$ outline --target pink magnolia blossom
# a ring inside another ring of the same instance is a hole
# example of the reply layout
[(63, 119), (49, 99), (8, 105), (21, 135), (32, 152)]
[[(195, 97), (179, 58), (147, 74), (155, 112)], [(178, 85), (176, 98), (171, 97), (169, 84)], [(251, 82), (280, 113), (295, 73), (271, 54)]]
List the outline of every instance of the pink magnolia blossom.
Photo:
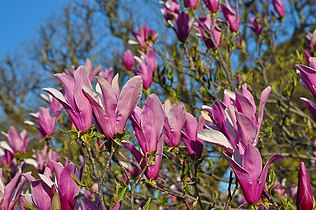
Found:
[(225, 153), (223, 154), (225, 158), (229, 163), (230, 167), (232, 168), (241, 187), (247, 202), (251, 204), (256, 203), (260, 200), (265, 184), (269, 168), (274, 162), (285, 159), (285, 157), (281, 155), (275, 154), (270, 157), (263, 169), (262, 168), (262, 159), (259, 151), (256, 147), (249, 143), (245, 148), (244, 155), (240, 154), (238, 150), (235, 150), (233, 157), (231, 157)]
[(60, 155), (56, 152), (51, 149), (48, 148), (46, 144), (42, 150), (35, 153), (36, 160), (37, 164), (37, 169), (40, 171), (42, 171), (47, 165), (51, 160), (54, 161), (58, 161), (60, 159)]
[(156, 69), (157, 65), (157, 60), (155, 51), (151, 49), (149, 49), (146, 54), (142, 52), (140, 52), (142, 56), (141, 57), (141, 58), (136, 57), (136, 59), (138, 63), (139, 68), (134, 71), (135, 74), (141, 76), (141, 77), (143, 81), (143, 87), (146, 89), (150, 88), (150, 87), (152, 84), (153, 75)]
[(220, 3), (219, 0), (203, 0), (206, 6), (211, 12), (215, 12), (218, 11)]
[(4, 187), (4, 191), (2, 196), (3, 196), (0, 202), (0, 205), (3, 210), (13, 210), (20, 197), (21, 192), (23, 187), (26, 182), (26, 180), (22, 175), (22, 173), (21, 168), (15, 175), (13, 179)]
[(314, 52), (316, 49), (315, 50), (316, 46), (316, 29), (312, 32), (308, 32), (306, 36), (305, 35), (305, 39), (309, 48), (310, 53), (311, 52)]
[(25, 154), (29, 145), (31, 140), (28, 137), (27, 131), (26, 130), (22, 130), (20, 133), (14, 126), (11, 126), (8, 131), (8, 133), (2, 132), (2, 133), (7, 139), (7, 141), (5, 142), (1, 142), (0, 146), (5, 149), (6, 149), (12, 153), (13, 154), (16, 152), (18, 152), (22, 154)]
[(226, 0), (224, 5), (223, 3), (221, 6), (221, 7), (223, 14), (225, 18), (228, 22), (230, 27), (230, 30), (233, 32), (237, 32), (240, 24), (239, 13), (238, 3), (237, 5), (237, 9), (235, 10), (232, 8), (228, 1), (229, 0)]
[(59, 115), (63, 109), (63, 107), (61, 103), (54, 97), (50, 95), (41, 94), (40, 96), (46, 101), (51, 110), (53, 114), (53, 115), (58, 116), (59, 116)]
[[(48, 167), (45, 168), (44, 174), (39, 174), (40, 179), (37, 180), (32, 176), (28, 173), (24, 175), (30, 183), (31, 187), (32, 199), (34, 204), (38, 209), (45, 210), (50, 210), (53, 205), (62, 206), (62, 209), (69, 210), (73, 209), (75, 205), (77, 197), (79, 193), (80, 188), (73, 179), (72, 176), (74, 176), (79, 180), (81, 176), (81, 172), (77, 170), (75, 164), (67, 162), (64, 167), (61, 163), (54, 162), (56, 161), (51, 161)], [(53, 170), (57, 176), (53, 179)], [(60, 198), (53, 200), (54, 197)]]
[(285, 13), (285, 8), (284, 1), (282, 0), (272, 0), (272, 3), (275, 10), (281, 18), (282, 17), (283, 17)]
[(176, 20), (178, 18), (179, 10), (179, 4), (177, 0), (167, 0), (163, 5), (163, 9), (162, 7), (161, 11), (166, 21), (172, 20)]
[(257, 145), (261, 125), (263, 118), (264, 107), (271, 91), (271, 87), (268, 87), (262, 91), (261, 96), (259, 110), (257, 120), (256, 113), (256, 106), (252, 95), (247, 88), (247, 84), (242, 85), (242, 92), (235, 91), (236, 93), (225, 91), (224, 99), (223, 102), (217, 100), (213, 105), (213, 107), (203, 106), (203, 108), (210, 114), (210, 121), (212, 121), (212, 125), (207, 129), (200, 131), (198, 136), (203, 140), (213, 143), (221, 147), (231, 155), (235, 149), (239, 149), (242, 155), (243, 151), (248, 144), (255, 146)]
[(150, 165), (146, 170), (145, 174), (148, 179), (155, 179), (159, 176), (159, 171), (162, 158), (164, 136), (163, 135), (163, 127), (165, 119), (165, 114), (161, 103), (157, 96), (152, 94), (147, 99), (143, 108), (136, 107), (131, 117), (132, 125), (138, 142), (141, 148), (142, 153), (137, 150), (135, 146), (131, 142), (123, 141), (123, 145), (130, 151), (135, 158), (139, 165), (143, 169), (148, 162), (148, 155), (152, 155), (155, 151), (155, 163)]
[(136, 41), (130, 40), (129, 42), (130, 44), (134, 44), (138, 45), (142, 48), (151, 48), (153, 45), (158, 39), (158, 34), (152, 29), (147, 27), (149, 26), (145, 25), (143, 27), (141, 26), (138, 27), (138, 32), (133, 32), (134, 38), (135, 36)]
[(29, 114), (32, 116), (36, 119), (36, 123), (34, 123), (30, 121), (25, 121), (25, 123), (33, 126), (37, 127), (38, 130), (43, 138), (47, 136), (50, 136), (54, 134), (54, 131), (57, 119), (59, 115), (58, 111), (56, 114), (56, 115), (51, 116), (49, 109), (48, 109), (44, 107), (40, 107), (39, 110), (39, 112)]
[(166, 117), (164, 125), (165, 137), (165, 142), (168, 146), (175, 147), (179, 145), (181, 141), (181, 132), (186, 120), (186, 110), (184, 104), (181, 102), (175, 103), (173, 106), (168, 98), (163, 107), (166, 114)]
[(199, 0), (184, 0), (184, 4), (186, 7), (195, 9), (197, 7), (198, 3)]
[(175, 24), (174, 29), (180, 42), (185, 42), (187, 39), (190, 33), (191, 23), (189, 15), (185, 12), (181, 12), (178, 17)]
[(105, 79), (110, 83), (112, 83), (112, 81), (114, 76), (114, 72), (113, 68), (108, 68), (104, 71), (102, 71), (97, 75), (103, 77)]
[(260, 35), (262, 31), (262, 25), (259, 24), (255, 18), (249, 18), (249, 22), (252, 23), (248, 26), (258, 35)]
[(306, 168), (304, 162), (301, 162), (300, 165), (299, 178), (298, 182), (297, 201), (296, 206), (297, 204), (297, 209), (302, 210), (312, 210), (314, 206), (315, 202), (310, 182)]
[[(314, 85), (316, 82), (316, 58), (314, 57), (310, 57), (309, 62), (310, 68), (309, 66), (301, 65), (296, 65), (296, 70), (301, 79), (301, 81), (306, 88), (313, 94), (314, 98), (316, 98), (316, 92), (315, 85)], [(316, 103), (311, 100), (301, 97), (300, 99), (309, 110), (311, 113), (315, 121), (316, 119)]]
[[(94, 79), (96, 75), (98, 75), (101, 70), (101, 66), (98, 66), (94, 68), (93, 67), (91, 62), (90, 59), (87, 58), (85, 64), (85, 70), (88, 76), (90, 82), (92, 82)], [(70, 70), (66, 69), (65, 72), (65, 74), (69, 76), (74, 77), (75, 72), (76, 70), (74, 69)]]
[(81, 66), (74, 72), (74, 77), (64, 74), (58, 74), (54, 75), (60, 80), (64, 87), (65, 96), (59, 91), (53, 88), (44, 88), (44, 90), (50, 94), (58, 100), (63, 106), (67, 112), (73, 124), (74, 124), (78, 131), (87, 131), (91, 127), (92, 123), (92, 108), (90, 104), (88, 99), (84, 96), (83, 91), (83, 86), (91, 87), (91, 84), (89, 80), (85, 67)]
[(194, 23), (194, 25), (197, 29), (199, 31), (199, 35), (197, 36), (201, 37), (205, 44), (207, 48), (215, 48), (219, 46), (220, 46), (220, 42), (222, 30), (216, 25), (218, 24), (212, 24), (212, 20), (209, 14), (205, 17), (200, 17), (198, 23)]
[(100, 77), (96, 78), (98, 82), (96, 88), (96, 93), (92, 88), (88, 86), (84, 86), (84, 90), (85, 94), (89, 101), (92, 107), (95, 118), (102, 131), (108, 138), (112, 139), (115, 137), (115, 133), (119, 132), (120, 133), (124, 131), (125, 125), (127, 120), (132, 112), (139, 101), (141, 97), (142, 89), (142, 82), (141, 77), (137, 76), (130, 79), (125, 85), (120, 92), (119, 87), (118, 80), (120, 76), (116, 75), (113, 80), (111, 85), (107, 80)]
[(123, 59), (122, 57), (123, 63), (125, 67), (128, 71), (131, 71), (134, 63), (134, 58), (131, 50), (128, 50), (124, 52), (123, 55)]

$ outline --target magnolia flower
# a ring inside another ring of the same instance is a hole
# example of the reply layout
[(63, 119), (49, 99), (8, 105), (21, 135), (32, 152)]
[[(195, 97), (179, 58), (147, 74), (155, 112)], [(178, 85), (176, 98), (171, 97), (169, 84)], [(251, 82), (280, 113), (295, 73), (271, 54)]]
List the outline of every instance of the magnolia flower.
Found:
[[(316, 58), (314, 57), (310, 57), (309, 61), (310, 67), (303, 65), (296, 65), (296, 70), (301, 79), (301, 81), (306, 88), (312, 93), (315, 98), (316, 98), (316, 92), (315, 85), (314, 85), (316, 81)], [(316, 104), (312, 101), (303, 97), (300, 98), (300, 99), (309, 110), (311, 113), (314, 119), (315, 121), (316, 119)]]
[(281, 155), (275, 154), (270, 157), (263, 169), (262, 168), (262, 159), (259, 151), (254, 145), (248, 144), (245, 148), (244, 154), (242, 156), (237, 149), (235, 151), (232, 158), (225, 153), (223, 154), (225, 158), (229, 163), (230, 167), (232, 168), (241, 187), (247, 202), (251, 204), (255, 203), (259, 201), (263, 192), (269, 168), (274, 162), (285, 159), (285, 157)]
[(205, 17), (200, 17), (198, 23), (194, 23), (194, 25), (197, 29), (199, 31), (199, 35), (197, 36), (201, 37), (205, 44), (207, 48), (215, 48), (215, 47), (220, 45), (220, 40), (222, 31), (221, 30), (217, 25), (218, 24), (212, 24), (212, 20), (209, 14)]
[(50, 108), (53, 114), (53, 115), (58, 117), (61, 113), (61, 112), (63, 109), (63, 107), (61, 103), (54, 97), (50, 95), (40, 94), (41, 98), (45, 100)]
[(198, 4), (198, 0), (184, 0), (184, 5), (187, 7), (195, 9), (196, 8)]
[[(38, 209), (45, 210), (55, 209), (61, 208), (67, 210), (71, 210), (75, 206), (76, 200), (80, 190), (80, 188), (73, 179), (72, 176), (77, 177), (75, 178), (80, 179), (82, 173), (78, 171), (73, 163), (66, 163), (64, 167), (61, 163), (54, 162), (56, 161), (50, 161), (50, 166), (45, 168), (44, 174), (39, 174), (40, 179), (37, 180), (28, 173), (24, 175), (30, 183), (31, 185), (32, 199), (34, 204)], [(52, 172), (54, 171), (56, 175), (55, 182), (53, 181), (53, 177)]]
[(46, 136), (49, 136), (53, 135), (55, 127), (56, 122), (59, 114), (57, 112), (56, 115), (58, 116), (51, 116), (49, 109), (48, 109), (44, 107), (40, 107), (39, 110), (39, 112), (29, 114), (32, 116), (36, 119), (36, 124), (30, 121), (25, 121), (26, 124), (37, 127), (38, 130), (43, 138)]
[(220, 3), (219, 4), (219, 0), (203, 0), (206, 6), (210, 11), (214, 12), (218, 11)]
[(10, 126), (8, 133), (2, 132), (3, 135), (7, 138), (7, 142), (2, 141), (0, 144), (0, 148), (1, 147), (9, 151), (13, 154), (16, 152), (20, 152), (21, 154), (25, 154), (29, 145), (31, 140), (28, 137), (27, 131), (26, 130), (22, 130), (20, 133), (14, 126)]
[(21, 192), (23, 187), (26, 182), (26, 180), (22, 175), (22, 173), (21, 168), (15, 175), (13, 179), (5, 186), (2, 193), (3, 193), (2, 198), (0, 202), (0, 206), (1, 206), (3, 210), (13, 210), (20, 197)]
[(141, 76), (141, 77), (143, 81), (143, 86), (146, 90), (147, 89), (151, 86), (154, 72), (155, 72), (157, 65), (157, 60), (155, 51), (151, 49), (149, 49), (145, 55), (142, 51), (141, 54), (141, 58), (136, 57), (136, 61), (138, 62), (139, 68), (133, 72), (137, 75)]
[(175, 103), (173, 106), (168, 98), (163, 107), (166, 114), (166, 117), (164, 125), (165, 137), (165, 142), (168, 146), (175, 147), (179, 145), (181, 141), (181, 132), (186, 120), (186, 110), (184, 104), (181, 102)]
[(240, 24), (239, 16), (239, 12), (238, 3), (237, 5), (237, 9), (236, 11), (232, 8), (227, 0), (225, 2), (225, 4), (222, 4), (221, 7), (223, 14), (225, 18), (229, 23), (230, 29), (233, 32), (237, 32)]
[(210, 115), (209, 121), (212, 122), (211, 126), (207, 129), (200, 131), (198, 137), (205, 141), (213, 143), (221, 147), (231, 155), (235, 149), (239, 149), (242, 155), (243, 151), (248, 144), (257, 145), (261, 125), (263, 118), (264, 107), (269, 95), (271, 91), (271, 86), (268, 87), (262, 91), (261, 96), (258, 115), (258, 120), (256, 117), (256, 107), (253, 96), (251, 94), (247, 89), (247, 84), (243, 84), (241, 93), (237, 91), (234, 93), (227, 91), (224, 92), (224, 98), (223, 102), (217, 101), (213, 104), (213, 107), (203, 106), (203, 107)]
[(130, 71), (132, 69), (134, 62), (134, 58), (131, 50), (128, 50), (124, 52), (123, 55), (123, 59), (122, 57), (123, 63), (124, 65), (127, 70)]
[(88, 77), (85, 67), (81, 66), (74, 72), (74, 77), (64, 74), (57, 74), (55, 75), (60, 81), (64, 86), (65, 96), (59, 91), (53, 88), (44, 88), (44, 90), (50, 94), (58, 100), (63, 106), (67, 112), (73, 124), (74, 124), (78, 131), (87, 131), (91, 127), (92, 123), (92, 108), (88, 99), (84, 95), (82, 90), (83, 86), (92, 87)]
[(178, 17), (175, 24), (174, 29), (180, 42), (185, 42), (187, 39), (190, 33), (191, 23), (189, 15), (185, 12), (181, 12)]
[(105, 79), (110, 83), (112, 83), (113, 78), (114, 76), (114, 72), (113, 68), (109, 68), (104, 71), (102, 71), (97, 75), (103, 77)]
[(138, 28), (138, 32), (133, 32), (134, 38), (135, 36), (136, 41), (132, 40), (129, 40), (129, 44), (134, 44), (138, 45), (142, 48), (146, 48), (149, 47), (150, 49), (157, 40), (158, 38), (158, 34), (152, 29), (147, 27), (149, 26), (145, 25), (143, 26), (145, 27), (139, 26)]
[[(85, 64), (85, 69), (86, 73), (88, 76), (90, 82), (92, 82), (93, 81), (95, 76), (98, 75), (101, 70), (101, 66), (97, 66), (96, 68), (93, 68), (92, 64), (90, 60), (90, 59), (87, 58)], [(65, 74), (69, 76), (74, 77), (74, 75), (75, 69), (70, 70), (66, 69), (65, 72)]]
[(275, 10), (281, 18), (282, 17), (283, 17), (285, 12), (285, 8), (284, 3), (282, 0), (272, 0), (272, 3)]
[(142, 82), (141, 77), (137, 76), (132, 78), (126, 83), (121, 92), (120, 93), (118, 81), (119, 77), (120, 76), (116, 75), (113, 80), (111, 85), (107, 80), (100, 77), (96, 78), (98, 82), (96, 88), (96, 93), (92, 88), (88, 86), (84, 86), (84, 92), (92, 107), (95, 118), (102, 131), (108, 138), (112, 139), (115, 137), (115, 133), (124, 131), (125, 125), (127, 120), (139, 101), (141, 97), (142, 89)]
[(163, 3), (163, 9), (162, 7), (161, 11), (166, 21), (172, 20), (176, 20), (178, 18), (179, 10), (179, 4), (177, 0), (167, 0), (164, 4), (161, 0), (162, 5)]
[(248, 26), (258, 35), (260, 35), (262, 31), (262, 25), (259, 24), (255, 18), (249, 18), (249, 22), (252, 23)]
[(306, 168), (304, 162), (301, 162), (300, 165), (299, 178), (298, 182), (297, 201), (297, 209), (302, 210), (312, 210), (314, 206), (315, 202), (310, 182)]
[(125, 141), (122, 142), (125, 147), (130, 151), (135, 158), (141, 168), (144, 169), (148, 163), (148, 155), (153, 155), (155, 152), (155, 163), (150, 165), (146, 170), (145, 174), (148, 179), (155, 179), (159, 176), (159, 171), (162, 158), (163, 146), (164, 137), (162, 132), (165, 119), (165, 114), (162, 105), (160, 101), (156, 95), (151, 94), (146, 100), (145, 104), (143, 109), (136, 107), (131, 117), (130, 117), (134, 131), (140, 147), (141, 147), (142, 153), (138, 151), (132, 143)]
[(316, 29), (312, 32), (308, 32), (306, 36), (305, 35), (305, 39), (309, 48), (310, 52), (314, 52), (316, 47)]
[(37, 165), (37, 169), (40, 171), (42, 171), (47, 165), (51, 160), (54, 161), (58, 161), (60, 159), (60, 155), (56, 152), (51, 149), (48, 149), (47, 145), (44, 145), (44, 148), (40, 151), (36, 152), (35, 154)]
[(186, 113), (186, 120), (183, 128), (182, 135), (182, 140), (184, 143), (186, 147), (191, 158), (195, 159), (200, 157), (202, 153), (203, 147), (203, 141), (199, 138), (198, 137), (198, 132), (203, 129), (203, 126), (205, 121), (203, 117), (200, 117), (199, 121), (197, 121), (193, 115), (189, 113)]

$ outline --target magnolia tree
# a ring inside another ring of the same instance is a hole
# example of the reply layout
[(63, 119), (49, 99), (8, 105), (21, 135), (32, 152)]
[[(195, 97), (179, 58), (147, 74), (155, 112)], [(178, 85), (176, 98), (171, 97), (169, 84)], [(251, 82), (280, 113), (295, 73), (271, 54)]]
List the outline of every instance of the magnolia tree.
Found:
[[(182, 209), (222, 209), (241, 208), (266, 209), (314, 209), (315, 205), (310, 177), (315, 177), (315, 170), (308, 171), (305, 165), (315, 166), (315, 151), (306, 149), (313, 144), (314, 135), (306, 129), (301, 132), (290, 130), (296, 125), (305, 127), (310, 130), (316, 119), (316, 105), (312, 97), (316, 98), (316, 52), (316, 30), (306, 34), (305, 50), (292, 55), (299, 64), (292, 66), (289, 83), (269, 70), (265, 62), (269, 62), (272, 50), (276, 45), (273, 41), (279, 32), (276, 28), (280, 26), (284, 20), (288, 6), (281, 0), (253, 3), (241, 3), (232, 1), (204, 0), (188, 0), (181, 2), (169, 0), (161, 2), (160, 7), (166, 26), (174, 31), (177, 38), (172, 50), (159, 46), (160, 34), (147, 25), (141, 25), (132, 33), (126, 51), (120, 53), (121, 69), (102, 71), (101, 67), (94, 67), (89, 59), (81, 66), (54, 75), (62, 86), (44, 88), (41, 96), (46, 102), (46, 106), (40, 106), (24, 123), (39, 130), (40, 141), (34, 141), (25, 129), (20, 130), (12, 125), (8, 131), (2, 132), (4, 138), (0, 143), (0, 191), (1, 209)], [(302, 85), (312, 94), (309, 99), (300, 97), (301, 104), (296, 102), (293, 92), (300, 77)], [(296, 139), (302, 138), (301, 133), (311, 141), (297, 144)], [(250, 42), (255, 49), (247, 51), (245, 44)], [(252, 30), (250, 36), (245, 34), (248, 29)], [(285, 178), (290, 173), (288, 185)], [(248, 11), (253, 16), (247, 17)], [(309, 111), (302, 111), (306, 107)]]

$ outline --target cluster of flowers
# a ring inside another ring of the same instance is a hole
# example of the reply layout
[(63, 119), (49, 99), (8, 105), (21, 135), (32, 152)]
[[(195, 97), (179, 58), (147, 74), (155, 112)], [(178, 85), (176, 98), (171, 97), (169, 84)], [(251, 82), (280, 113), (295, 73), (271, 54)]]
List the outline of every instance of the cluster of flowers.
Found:
[[(199, 37), (203, 40), (207, 48), (215, 48), (221, 45), (220, 44), (222, 30), (219, 26), (220, 23), (227, 23), (231, 32), (237, 32), (239, 29), (240, 21), (238, 4), (236, 4), (237, 8), (234, 10), (227, 0), (221, 5), (219, 0), (203, 0), (205, 7), (212, 13), (216, 13), (221, 10), (225, 20), (211, 18), (210, 13), (203, 17), (196, 18), (196, 22), (193, 23), (193, 19), (189, 16), (190, 10), (196, 9), (198, 5), (199, 1), (197, 0), (188, 0), (184, 1), (185, 7), (189, 9), (189, 12), (179, 10), (180, 6), (177, 0), (169, 0), (162, 4), (164, 9), (161, 9), (165, 19), (171, 27), (172, 26), (177, 36), (179, 41), (183, 43), (188, 39), (192, 25), (196, 28), (199, 33)], [(251, 28), (259, 36), (262, 32), (262, 25), (257, 21), (255, 17), (250, 17), (248, 27)], [(279, 17), (283, 17), (285, 12), (285, 7), (283, 2), (279, 0), (273, 0), (272, 4)]]

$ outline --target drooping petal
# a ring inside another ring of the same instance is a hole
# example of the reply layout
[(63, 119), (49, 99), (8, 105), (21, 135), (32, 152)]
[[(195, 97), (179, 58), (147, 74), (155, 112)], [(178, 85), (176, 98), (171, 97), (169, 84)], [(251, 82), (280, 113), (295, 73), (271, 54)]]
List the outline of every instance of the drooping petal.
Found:
[(198, 132), (198, 138), (202, 139), (201, 140), (209, 142), (217, 145), (221, 147), (226, 151), (231, 154), (232, 154), (233, 150), (233, 147), (230, 141), (226, 138), (224, 134), (219, 131), (212, 129), (205, 129)]
[(312, 101), (308, 99), (304, 98), (300, 98), (300, 99), (309, 110), (311, 113), (315, 121), (316, 121), (316, 104)]

